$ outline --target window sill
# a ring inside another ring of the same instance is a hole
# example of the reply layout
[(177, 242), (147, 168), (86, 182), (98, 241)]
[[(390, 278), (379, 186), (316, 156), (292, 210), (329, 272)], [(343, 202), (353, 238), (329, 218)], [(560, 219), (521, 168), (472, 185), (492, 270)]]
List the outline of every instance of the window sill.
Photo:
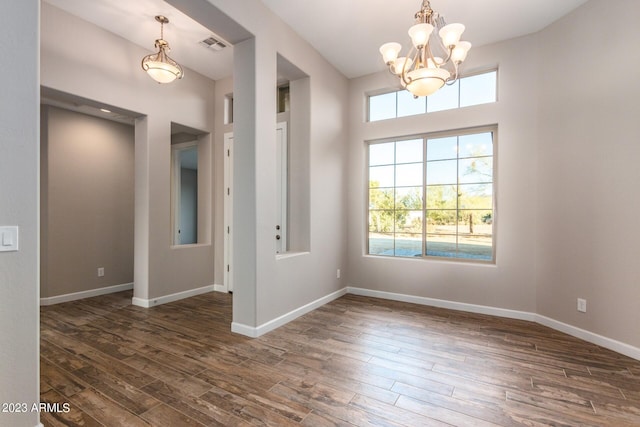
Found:
[(298, 257), (311, 254), (307, 251), (304, 252), (288, 252), (280, 254), (276, 254), (276, 260)]
[(195, 244), (191, 244), (171, 245), (170, 248), (172, 250), (188, 249), (195, 248), (205, 247), (209, 247), (212, 245), (209, 243), (197, 243)]

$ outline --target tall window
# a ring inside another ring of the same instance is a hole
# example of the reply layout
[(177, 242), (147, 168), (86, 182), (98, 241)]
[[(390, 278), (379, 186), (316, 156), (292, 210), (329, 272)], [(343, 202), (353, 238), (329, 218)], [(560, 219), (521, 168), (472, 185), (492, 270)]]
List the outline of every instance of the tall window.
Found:
[(494, 261), (493, 229), (494, 225), (494, 143), (495, 129), (479, 129), (474, 131), (448, 134), (426, 135), (417, 138), (371, 143), (368, 152), (369, 164), (368, 195), (369, 199), (368, 226), (368, 254), (375, 255), (410, 257), (437, 257), (485, 261)]

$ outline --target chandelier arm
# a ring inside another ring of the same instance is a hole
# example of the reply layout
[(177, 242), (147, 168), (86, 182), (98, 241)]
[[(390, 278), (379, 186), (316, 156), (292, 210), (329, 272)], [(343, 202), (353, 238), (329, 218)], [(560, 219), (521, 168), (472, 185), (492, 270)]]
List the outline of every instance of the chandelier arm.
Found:
[[(407, 71), (407, 65), (408, 61), (406, 60), (404, 61), (402, 71), (400, 74), (401, 79), (405, 86), (409, 85), (413, 80), (408, 74), (411, 70), (411, 68), (417, 68), (418, 61), (420, 54), (420, 50), (412, 46), (408, 53), (406, 58), (411, 58), (412, 64)], [(411, 55), (415, 51), (413, 58), (412, 59)]]
[(455, 62), (453, 62), (454, 68), (454, 72), (453, 76), (450, 76), (445, 82), (445, 84), (450, 86), (454, 84), (458, 80), (459, 76), (459, 63)]
[[(427, 52), (428, 60), (429, 58), (435, 66), (439, 67), (445, 63), (439, 63), (437, 62), (433, 53), (431, 49), (431, 47), (429, 43), (426, 44), (425, 49)], [(425, 64), (428, 64), (426, 58), (425, 59)]]

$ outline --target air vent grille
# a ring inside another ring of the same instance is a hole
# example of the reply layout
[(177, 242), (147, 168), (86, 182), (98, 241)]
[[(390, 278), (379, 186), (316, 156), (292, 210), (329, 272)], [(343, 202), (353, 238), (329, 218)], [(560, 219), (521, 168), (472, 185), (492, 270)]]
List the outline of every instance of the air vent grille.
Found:
[(208, 37), (208, 38), (201, 41), (200, 40), (200, 44), (210, 49), (217, 51), (224, 49), (224, 48), (228, 46), (223, 42), (213, 37)]

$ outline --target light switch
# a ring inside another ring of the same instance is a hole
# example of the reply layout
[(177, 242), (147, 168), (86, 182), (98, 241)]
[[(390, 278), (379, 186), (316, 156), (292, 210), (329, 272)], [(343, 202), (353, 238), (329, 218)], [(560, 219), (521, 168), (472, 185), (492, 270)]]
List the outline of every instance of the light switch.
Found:
[(18, 226), (4, 226), (0, 228), (0, 251), (18, 251)]

